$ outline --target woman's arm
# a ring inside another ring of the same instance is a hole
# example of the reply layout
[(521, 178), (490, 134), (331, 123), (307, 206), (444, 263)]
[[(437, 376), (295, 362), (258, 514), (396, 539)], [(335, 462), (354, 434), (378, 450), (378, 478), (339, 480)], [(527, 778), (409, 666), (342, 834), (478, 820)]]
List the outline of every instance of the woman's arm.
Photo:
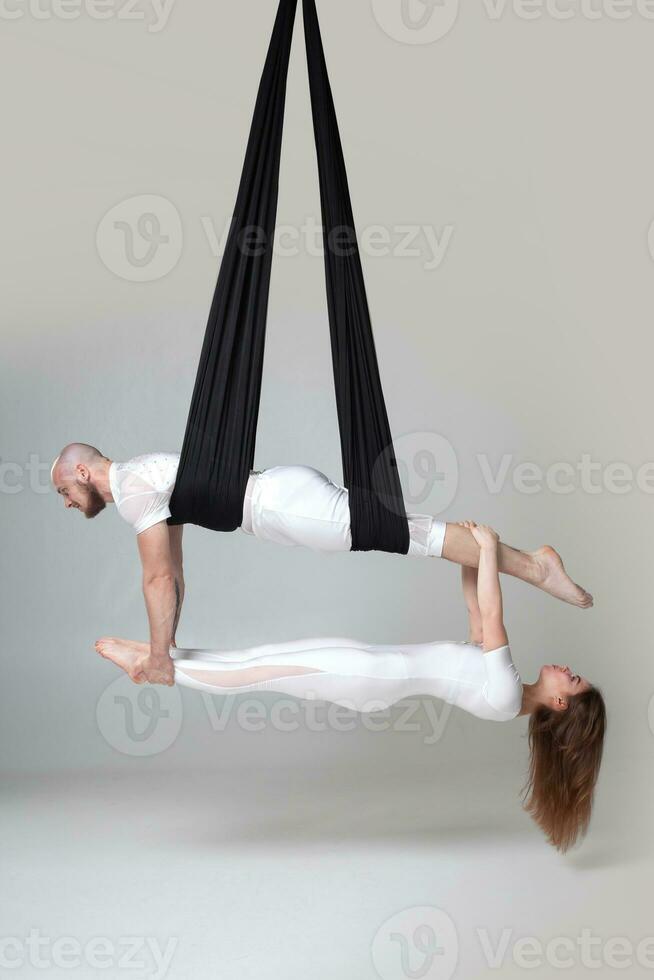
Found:
[(508, 644), (508, 638), (504, 624), (502, 594), (499, 577), (498, 558), (499, 535), (491, 528), (484, 525), (477, 525), (473, 522), (466, 523), (480, 547), (480, 555), (477, 582), (477, 596), (481, 617), (483, 636), (483, 647), (485, 652), (492, 651)]
[(483, 642), (483, 637), (482, 618), (477, 596), (478, 582), (478, 573), (477, 569), (466, 566), (462, 566), (462, 587), (464, 599), (468, 613), (469, 621), (469, 642), (480, 646)]

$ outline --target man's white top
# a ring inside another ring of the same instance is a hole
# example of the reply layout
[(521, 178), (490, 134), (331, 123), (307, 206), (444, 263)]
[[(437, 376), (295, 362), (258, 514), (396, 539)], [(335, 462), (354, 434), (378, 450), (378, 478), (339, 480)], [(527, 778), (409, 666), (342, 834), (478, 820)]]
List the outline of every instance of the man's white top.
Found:
[[(252, 474), (246, 490), (242, 530), (261, 540), (289, 546), (300, 546), (321, 552), (350, 551), (352, 543), (348, 491), (314, 468), (300, 465), (275, 466)], [(109, 472), (111, 492), (120, 514), (139, 534), (171, 516), (169, 505), (174, 488), (180, 457), (179, 453), (161, 452), (137, 456), (123, 463), (112, 462)], [(447, 524), (436, 520), (430, 515), (408, 514), (410, 537), (409, 556), (441, 557)]]
[(109, 469), (110, 489), (119, 513), (135, 530), (138, 535), (157, 523), (167, 520), (171, 515), (169, 504), (173, 492), (181, 454), (170, 452), (160, 452), (137, 456), (125, 462), (112, 462)]
[(510, 721), (521, 712), (523, 688), (508, 645), (486, 653), (478, 645), (466, 642), (439, 641), (420, 644), (374, 645), (351, 639), (319, 638), (267, 645), (239, 651), (220, 651), (172, 648), (170, 652), (175, 662), (175, 680), (182, 685), (217, 694), (237, 694), (258, 691), (271, 691), (308, 700), (317, 698), (362, 712), (382, 710), (407, 697), (425, 695), (436, 697), (481, 719), (492, 721)]

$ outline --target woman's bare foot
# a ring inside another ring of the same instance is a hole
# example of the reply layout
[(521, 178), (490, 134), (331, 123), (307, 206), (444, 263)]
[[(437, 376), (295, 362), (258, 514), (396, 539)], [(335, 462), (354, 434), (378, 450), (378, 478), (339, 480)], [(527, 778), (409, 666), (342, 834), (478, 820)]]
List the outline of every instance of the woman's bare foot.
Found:
[(593, 597), (580, 586), (573, 582), (565, 570), (562, 560), (556, 551), (551, 546), (545, 546), (530, 554), (538, 570), (535, 584), (544, 591), (556, 598), (581, 608), (591, 608), (594, 602)]
[(95, 645), (97, 652), (103, 657), (111, 661), (125, 671), (132, 679), (136, 660), (150, 650), (149, 644), (111, 637), (104, 637), (97, 641)]

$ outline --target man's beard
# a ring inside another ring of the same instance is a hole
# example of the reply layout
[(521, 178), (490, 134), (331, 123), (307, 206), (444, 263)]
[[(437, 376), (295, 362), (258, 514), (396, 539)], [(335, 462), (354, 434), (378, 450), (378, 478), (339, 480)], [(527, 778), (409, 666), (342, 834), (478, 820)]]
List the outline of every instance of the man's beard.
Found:
[(95, 486), (91, 484), (84, 485), (78, 483), (79, 488), (86, 494), (86, 501), (82, 506), (82, 510), (86, 518), (91, 519), (98, 515), (106, 506), (106, 502), (101, 495)]

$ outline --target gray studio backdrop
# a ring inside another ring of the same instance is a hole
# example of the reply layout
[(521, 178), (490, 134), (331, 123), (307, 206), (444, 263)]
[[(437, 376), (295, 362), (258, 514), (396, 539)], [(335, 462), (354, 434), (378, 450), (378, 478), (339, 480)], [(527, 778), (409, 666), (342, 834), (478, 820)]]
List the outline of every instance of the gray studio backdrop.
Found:
[[(526, 17), (519, 6), (443, 4), (424, 29), (399, 18), (399, 4), (337, 1), (318, 5), (344, 144), (383, 379), (410, 509), (491, 522), (510, 543), (529, 549), (550, 541), (561, 549), (572, 574), (596, 596), (596, 609), (584, 614), (514, 582), (506, 582), (506, 616), (515, 659), (529, 681), (543, 661), (569, 663), (604, 686), (612, 717), (600, 800), (608, 807), (624, 759), (653, 756), (651, 626), (652, 491), (651, 386), (654, 261), (648, 242), (654, 207), (649, 36), (640, 7), (619, 20), (608, 6), (599, 18)], [(453, 713), (435, 738), (423, 707), (414, 731), (316, 724), (303, 714), (289, 732), (273, 715), (274, 697), (259, 698), (262, 724), (218, 714), (225, 703), (189, 691), (136, 694), (92, 648), (102, 634), (147, 639), (135, 538), (111, 506), (93, 522), (67, 511), (47, 486), (48, 464), (65, 441), (87, 440), (118, 461), (146, 451), (180, 449), (205, 321), (239, 178), (251, 112), (276, 6), (272, 0), (227, 5), (188, 0), (164, 8), (142, 4), (130, 18), (117, 3), (101, 21), (88, 2), (37, 19), (26, 4), (3, 18), (3, 71), (9, 81), (3, 117), (3, 351), (1, 373), (3, 740), (8, 770), (319, 765), (324, 768), (418, 766), (428, 779), (436, 757), (453, 765), (473, 759), (514, 771), (517, 792), (526, 756), (523, 722), (495, 727)], [(179, 644), (227, 648), (320, 634), (352, 635), (380, 642), (466, 637), (457, 569), (444, 563), (375, 555), (320, 556), (191, 528), (185, 533), (187, 593)], [(278, 222), (282, 229), (275, 260), (256, 466), (303, 462), (341, 478), (321, 256), (315, 245), (320, 209), (300, 17), (290, 72)]]

